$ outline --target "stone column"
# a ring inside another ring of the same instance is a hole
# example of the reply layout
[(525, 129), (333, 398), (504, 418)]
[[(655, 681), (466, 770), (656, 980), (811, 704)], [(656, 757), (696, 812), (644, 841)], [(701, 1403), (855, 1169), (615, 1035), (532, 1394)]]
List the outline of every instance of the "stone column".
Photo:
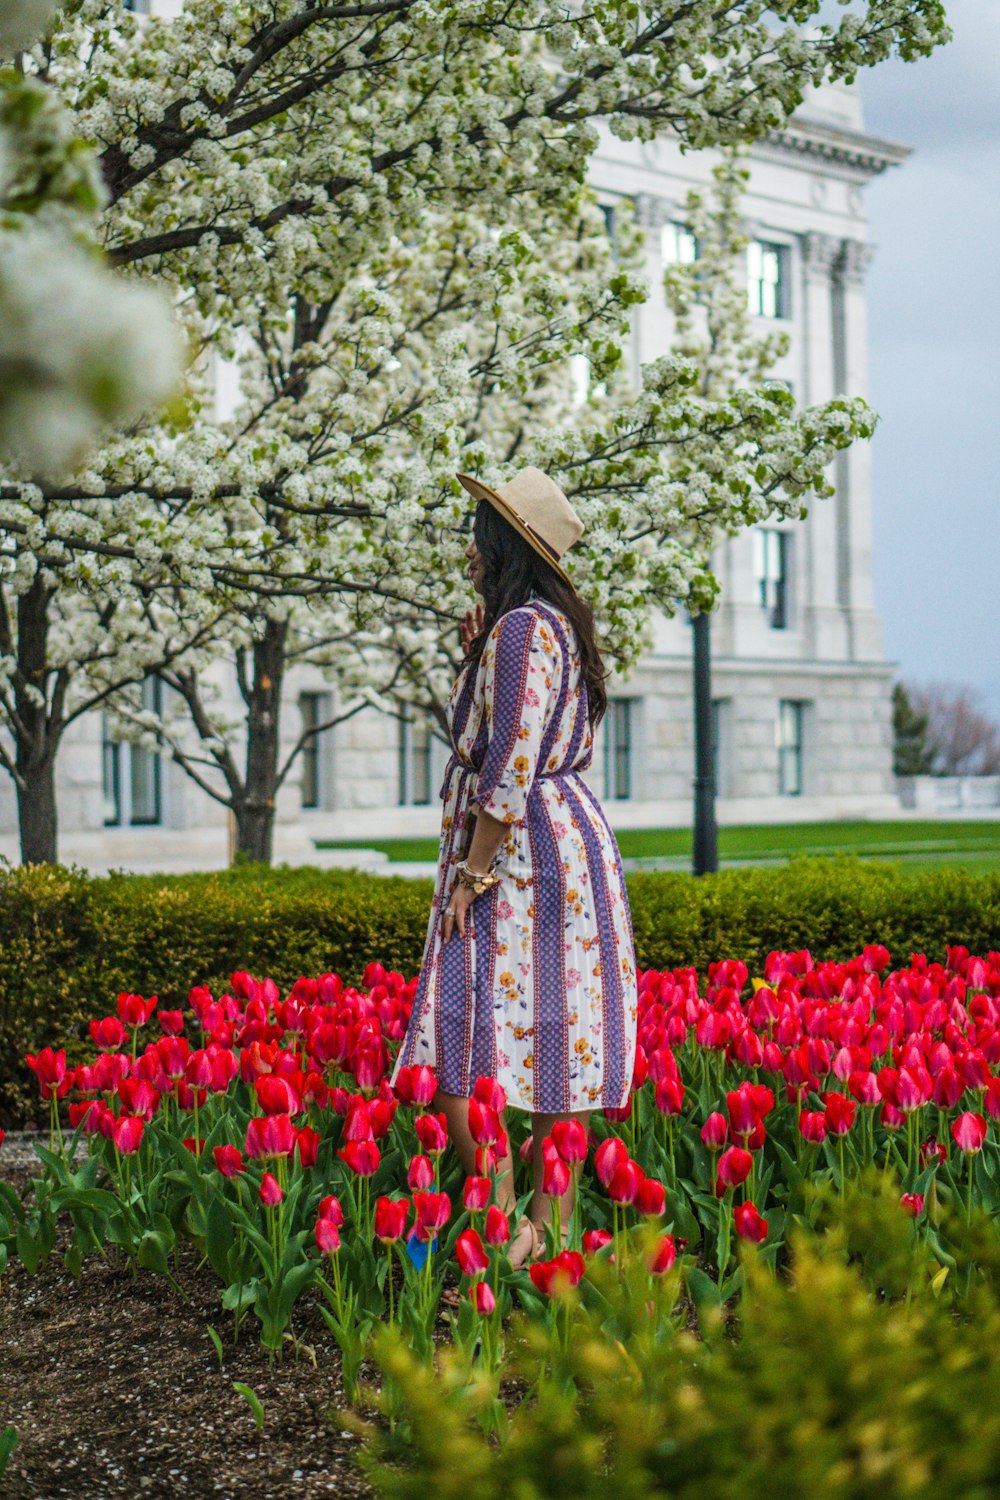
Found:
[[(873, 561), (873, 510), (870, 442), (858, 442), (836, 459), (837, 562), (837, 595), (848, 633), (851, 660), (880, 660), (882, 655), (881, 631), (874, 604)], [(834, 268), (834, 310), (836, 394), (868, 398), (869, 378), (865, 277), (873, 256), (873, 248), (861, 240), (844, 240)]]
[(664, 263), (661, 246), (661, 233), (663, 226), (675, 219), (681, 221), (685, 215), (676, 201), (649, 193), (638, 193), (633, 200), (636, 222), (644, 231), (646, 238), (646, 258), (644, 270), (650, 285), (650, 298), (638, 309), (633, 326), (631, 373), (634, 384), (638, 387), (641, 364), (669, 352), (673, 338), (673, 318), (666, 306), (663, 289)]

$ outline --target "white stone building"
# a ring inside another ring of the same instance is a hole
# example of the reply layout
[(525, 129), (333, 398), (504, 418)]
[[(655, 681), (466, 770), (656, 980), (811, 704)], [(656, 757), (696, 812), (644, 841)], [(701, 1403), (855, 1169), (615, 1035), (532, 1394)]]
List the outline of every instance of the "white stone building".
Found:
[[(875, 815), (898, 809), (892, 770), (890, 678), (873, 598), (870, 450), (861, 443), (837, 460), (836, 498), (815, 504), (807, 521), (765, 525), (724, 544), (715, 559), (723, 600), (711, 623), (720, 821), (747, 822)], [(774, 372), (804, 405), (843, 394), (867, 395), (865, 186), (874, 176), (904, 160), (907, 148), (865, 134), (857, 89), (832, 85), (817, 92), (786, 129), (754, 148), (744, 210), (752, 240), (747, 259), (748, 295), (762, 330), (777, 325), (791, 334), (790, 352)], [(227, 814), (175, 768), (145, 750), (112, 742), (99, 716), (79, 724), (63, 749), (59, 770), (60, 856), (93, 867), (178, 868), (225, 863), (228, 853)], [(365, 711), (317, 738), (296, 782), (282, 788), (274, 855), (295, 862), (315, 858), (315, 841), (438, 832), (438, 787), (449, 748), (428, 728)], [(610, 711), (599, 732), (589, 781), (618, 827), (681, 825), (690, 819), (693, 759), (690, 627), (684, 618), (658, 618), (654, 646), (628, 681), (612, 681)], [(705, 152), (682, 155), (673, 142), (623, 143), (605, 135), (591, 178), (606, 208), (630, 197), (647, 232), (651, 297), (635, 317), (633, 367), (669, 349), (673, 330), (662, 290), (663, 259), (689, 253), (684, 204), (690, 186), (708, 185), (713, 158)], [(319, 673), (300, 668), (289, 676), (283, 736), (293, 744), (303, 715), (327, 715), (329, 689)], [(16, 817), (12, 785), (0, 783), (0, 849), (16, 858)]]

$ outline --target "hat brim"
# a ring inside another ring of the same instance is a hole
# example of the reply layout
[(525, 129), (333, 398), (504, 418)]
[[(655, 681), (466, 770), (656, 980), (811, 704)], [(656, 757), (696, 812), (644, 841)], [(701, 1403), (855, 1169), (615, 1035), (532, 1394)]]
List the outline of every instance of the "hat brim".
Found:
[(458, 473), (456, 476), (465, 489), (477, 500), (485, 500), (493, 505), (543, 560), (572, 588), (574, 587), (572, 580), (566, 571), (504, 499), (495, 491), (473, 476)]

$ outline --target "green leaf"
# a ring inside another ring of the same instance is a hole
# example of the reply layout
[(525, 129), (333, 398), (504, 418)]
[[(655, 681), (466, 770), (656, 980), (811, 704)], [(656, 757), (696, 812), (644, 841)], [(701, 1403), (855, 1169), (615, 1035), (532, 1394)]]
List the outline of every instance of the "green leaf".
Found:
[(719, 1287), (706, 1273), (696, 1266), (687, 1267), (685, 1274), (688, 1290), (699, 1314), (705, 1308), (716, 1307), (720, 1305), (721, 1300)]
[(18, 1254), (28, 1273), (32, 1275), (36, 1273), (42, 1257), (41, 1246), (33, 1234), (27, 1222), (23, 1222), (17, 1226), (15, 1241)]
[(242, 1382), (233, 1382), (233, 1388), (236, 1392), (244, 1397), (250, 1406), (258, 1431), (262, 1431), (264, 1426), (265, 1414), (263, 1405), (256, 1393), (246, 1384)]
[(211, 1325), (207, 1325), (207, 1331), (215, 1349), (218, 1359), (220, 1369), (222, 1369), (224, 1361), (224, 1352), (221, 1339), (216, 1329)]
[(0, 1435), (0, 1478), (2, 1478), (8, 1466), (10, 1459), (19, 1440), (17, 1429), (12, 1425), (8, 1425)]

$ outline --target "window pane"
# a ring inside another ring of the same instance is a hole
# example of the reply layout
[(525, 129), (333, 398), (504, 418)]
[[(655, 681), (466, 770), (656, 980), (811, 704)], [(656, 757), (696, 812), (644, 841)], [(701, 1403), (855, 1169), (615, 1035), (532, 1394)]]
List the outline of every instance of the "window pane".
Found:
[(111, 737), (107, 718), (103, 716), (102, 766), (103, 800), (103, 821), (106, 826), (118, 826), (121, 822), (121, 783), (120, 746)]
[(796, 796), (802, 793), (802, 703), (793, 701), (782, 701), (779, 706), (777, 729), (779, 764), (779, 791), (781, 795)]
[[(300, 782), (302, 808), (318, 808), (320, 803), (319, 750), (319, 735), (312, 735), (306, 742), (302, 751), (302, 768)], [(300, 696), (300, 708), (303, 732), (313, 728), (322, 721), (321, 714), (322, 694), (305, 693)]]
[(785, 271), (787, 250), (785, 246), (753, 240), (748, 248), (748, 307), (754, 315), (769, 318), (783, 318), (787, 316), (787, 304)]
[(424, 723), (417, 722), (412, 725), (412, 800), (415, 805), (429, 805), (431, 798), (431, 778), (430, 769), (431, 737), (428, 726)]
[(154, 751), (135, 744), (128, 746), (130, 762), (131, 804), (131, 823), (136, 826), (160, 823), (160, 756)]
[(693, 264), (697, 259), (698, 250), (696, 236), (685, 226), (673, 222), (663, 226), (661, 233), (661, 256), (665, 263)]

